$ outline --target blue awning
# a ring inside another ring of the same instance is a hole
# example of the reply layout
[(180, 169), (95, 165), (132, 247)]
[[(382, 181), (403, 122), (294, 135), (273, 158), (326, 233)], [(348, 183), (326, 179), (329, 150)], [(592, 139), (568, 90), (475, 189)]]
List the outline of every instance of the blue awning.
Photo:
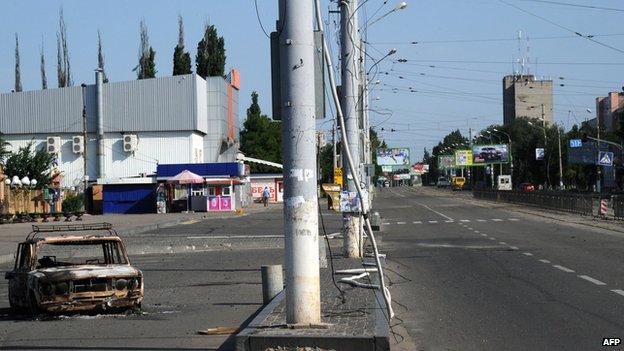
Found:
[(203, 177), (239, 177), (243, 175), (244, 167), (243, 165), (236, 162), (227, 162), (223, 163), (203, 163), (181, 164), (158, 164), (156, 172), (157, 178), (168, 178), (176, 175), (185, 170), (187, 170)]

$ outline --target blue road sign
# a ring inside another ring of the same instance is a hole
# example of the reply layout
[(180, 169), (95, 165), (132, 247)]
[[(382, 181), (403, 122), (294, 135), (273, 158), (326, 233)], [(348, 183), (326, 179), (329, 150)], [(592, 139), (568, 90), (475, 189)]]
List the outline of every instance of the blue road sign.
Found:
[(582, 147), (583, 144), (581, 139), (571, 139), (569, 142), (570, 147), (573, 148), (577, 148)]
[(613, 152), (609, 152), (601, 151), (599, 153), (598, 164), (604, 166), (612, 166), (613, 164), (614, 155)]

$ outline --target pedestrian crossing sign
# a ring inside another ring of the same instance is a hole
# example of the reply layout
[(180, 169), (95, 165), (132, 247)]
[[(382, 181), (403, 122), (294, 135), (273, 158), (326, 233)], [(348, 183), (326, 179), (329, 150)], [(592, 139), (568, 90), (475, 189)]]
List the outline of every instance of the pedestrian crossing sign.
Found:
[(599, 154), (598, 164), (604, 166), (612, 166), (613, 164), (613, 159), (614, 157), (613, 152), (608, 152), (600, 151)]

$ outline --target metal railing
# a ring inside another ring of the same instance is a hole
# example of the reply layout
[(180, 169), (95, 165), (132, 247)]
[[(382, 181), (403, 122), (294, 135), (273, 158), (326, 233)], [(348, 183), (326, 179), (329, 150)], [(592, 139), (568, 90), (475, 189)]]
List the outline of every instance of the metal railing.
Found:
[[(475, 198), (494, 201), (528, 205), (537, 207), (586, 215), (592, 215), (594, 212), (594, 205), (598, 197), (594, 195), (574, 194), (570, 194), (554, 192), (536, 192), (526, 193), (518, 191), (474, 190), (473, 195)], [(624, 197), (621, 206), (621, 213), (624, 217)]]

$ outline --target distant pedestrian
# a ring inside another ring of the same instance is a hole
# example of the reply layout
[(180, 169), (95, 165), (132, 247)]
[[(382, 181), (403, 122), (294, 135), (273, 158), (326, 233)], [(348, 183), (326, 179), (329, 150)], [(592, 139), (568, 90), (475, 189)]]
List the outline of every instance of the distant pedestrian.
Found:
[(262, 200), (265, 208), (266, 206), (267, 208), (270, 195), (270, 191), (268, 187), (265, 187), (262, 193)]

